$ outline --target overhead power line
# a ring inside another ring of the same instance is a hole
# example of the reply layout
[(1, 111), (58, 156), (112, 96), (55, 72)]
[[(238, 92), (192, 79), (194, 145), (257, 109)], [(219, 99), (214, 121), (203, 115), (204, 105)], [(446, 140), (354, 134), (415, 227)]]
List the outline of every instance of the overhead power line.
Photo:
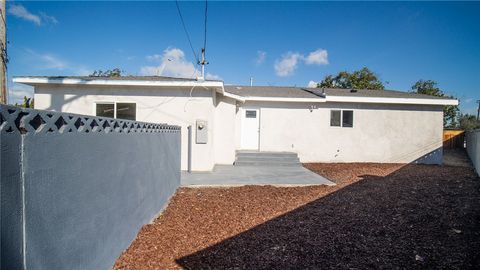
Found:
[(195, 58), (198, 64), (199, 60), (199, 59), (196, 53), (194, 48), (193, 47), (190, 36), (187, 29), (179, 6), (178, 0), (175, 1), (178, 13), (181, 20), (184, 31), (186, 35), (191, 49), (193, 54), (194, 54)]

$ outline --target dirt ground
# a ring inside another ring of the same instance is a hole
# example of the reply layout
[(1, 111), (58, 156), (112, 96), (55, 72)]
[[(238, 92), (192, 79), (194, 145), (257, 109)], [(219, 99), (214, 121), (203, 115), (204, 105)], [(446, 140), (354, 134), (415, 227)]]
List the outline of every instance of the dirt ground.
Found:
[(299, 269), (335, 269), (396, 268), (419, 269), (431, 268), (450, 269), (479, 269), (480, 262), (480, 180), (470, 167), (383, 164), (351, 164), (305, 164), (306, 167), (336, 182), (338, 186), (296, 187), (249, 186), (230, 188), (180, 188), (167, 209), (154, 223), (143, 227), (135, 240), (116, 262), (114, 269)]

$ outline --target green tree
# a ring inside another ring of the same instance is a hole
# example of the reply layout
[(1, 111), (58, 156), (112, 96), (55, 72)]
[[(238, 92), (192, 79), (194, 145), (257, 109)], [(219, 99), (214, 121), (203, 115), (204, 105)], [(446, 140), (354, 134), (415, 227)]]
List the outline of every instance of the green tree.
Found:
[(477, 120), (476, 116), (467, 114), (460, 114), (459, 119), (459, 128), (467, 131), (471, 130), (480, 129), (480, 121), (478, 120)]
[(118, 68), (115, 68), (107, 70), (104, 71), (100, 70), (96, 70), (91, 74), (88, 76), (93, 77), (120, 77), (124, 75), (124, 71)]
[(370, 70), (366, 67), (351, 73), (346, 71), (342, 71), (335, 75), (329, 75), (325, 76), (321, 82), (317, 84), (317, 87), (321, 88), (325, 87), (326, 88), (358, 89), (381, 90), (385, 88), (383, 83), (375, 73)]
[(15, 103), (15, 105), (13, 106), (24, 108), (34, 108), (34, 100), (33, 98), (29, 98), (25, 96), (24, 97), (23, 103), (19, 104), (20, 103)]
[[(445, 97), (452, 98), (451, 96), (445, 95), (441, 89), (437, 87), (437, 82), (430, 80), (419, 80), (410, 88), (416, 93), (428, 95), (440, 97)], [(443, 122), (445, 127), (453, 128), (458, 127), (459, 123), (458, 118), (459, 114), (459, 110), (458, 105), (449, 105), (444, 107), (444, 117)]]

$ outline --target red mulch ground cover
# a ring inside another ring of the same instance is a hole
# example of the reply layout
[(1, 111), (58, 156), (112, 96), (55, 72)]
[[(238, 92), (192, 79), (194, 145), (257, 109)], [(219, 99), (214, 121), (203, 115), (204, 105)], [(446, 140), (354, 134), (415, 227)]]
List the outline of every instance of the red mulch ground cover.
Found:
[(199, 269), (337, 269), (394, 268), (423, 269), (427, 268), (470, 269), (480, 268), (480, 180), (471, 168), (439, 166), (383, 164), (305, 164), (306, 167), (337, 182), (337, 187), (294, 187), (250, 186), (230, 188), (181, 188), (173, 198), (167, 209), (154, 223), (143, 227), (137, 238), (116, 262), (114, 269), (169, 269), (176, 268)]

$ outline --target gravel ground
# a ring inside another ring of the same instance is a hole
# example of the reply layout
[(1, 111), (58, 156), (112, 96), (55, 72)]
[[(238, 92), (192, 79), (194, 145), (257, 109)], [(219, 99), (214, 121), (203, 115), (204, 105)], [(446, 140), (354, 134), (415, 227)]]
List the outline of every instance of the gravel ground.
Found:
[(480, 269), (480, 181), (471, 168), (443, 166), (350, 163), (346, 164), (305, 164), (306, 167), (336, 182), (338, 186), (296, 187), (249, 186), (230, 188), (180, 188), (167, 209), (154, 223), (143, 227), (135, 240), (116, 262), (114, 269), (173, 269), (177, 268), (196, 269), (361, 269), (369, 268), (398, 269), (423, 269), (427, 268), (452, 269)]

